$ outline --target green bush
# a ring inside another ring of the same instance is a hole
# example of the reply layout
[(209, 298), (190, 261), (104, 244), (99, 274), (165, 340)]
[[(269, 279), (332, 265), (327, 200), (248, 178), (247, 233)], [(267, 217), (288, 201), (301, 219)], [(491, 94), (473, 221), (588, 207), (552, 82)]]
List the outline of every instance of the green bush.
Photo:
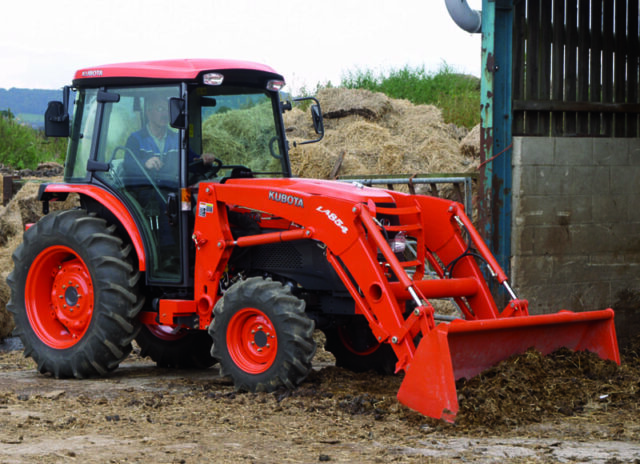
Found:
[(45, 138), (42, 132), (25, 125), (19, 123), (10, 111), (3, 111), (0, 117), (0, 163), (16, 169), (34, 169), (42, 162), (53, 161), (63, 163), (66, 153), (67, 139)]
[(401, 69), (395, 69), (385, 73), (376, 74), (370, 70), (358, 70), (354, 72), (349, 72), (342, 80), (340, 86), (353, 89), (358, 88), (383, 93), (392, 98), (401, 99), (406, 99), (416, 104), (431, 104), (441, 109), (445, 122), (471, 128), (480, 122), (480, 80), (472, 76), (457, 73), (444, 63), (436, 73), (429, 73), (423, 68), (411, 68), (407, 66)]

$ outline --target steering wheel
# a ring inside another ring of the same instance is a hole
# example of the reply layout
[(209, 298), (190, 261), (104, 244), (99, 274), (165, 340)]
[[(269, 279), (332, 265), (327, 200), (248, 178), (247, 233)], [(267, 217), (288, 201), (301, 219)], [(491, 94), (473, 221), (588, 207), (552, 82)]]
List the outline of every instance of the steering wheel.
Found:
[(188, 171), (192, 172), (194, 171), (198, 172), (202, 172), (203, 177), (208, 180), (216, 176), (217, 174), (223, 166), (222, 161), (215, 157), (211, 166), (206, 167), (203, 159), (200, 157), (189, 163), (188, 167)]
[(114, 160), (117, 152), (121, 150), (128, 154), (131, 159), (133, 159), (141, 171), (149, 182), (150, 185), (154, 188), (158, 195), (166, 205), (167, 201), (162, 192), (156, 183), (149, 174), (147, 170), (143, 165), (138, 158), (132, 151), (132, 150), (125, 146), (118, 146), (114, 148), (112, 153), (111, 160)]

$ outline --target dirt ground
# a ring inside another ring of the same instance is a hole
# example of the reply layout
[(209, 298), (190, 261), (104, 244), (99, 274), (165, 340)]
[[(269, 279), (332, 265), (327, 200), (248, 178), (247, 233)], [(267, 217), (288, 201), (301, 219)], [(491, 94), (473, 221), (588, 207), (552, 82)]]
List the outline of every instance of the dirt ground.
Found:
[(314, 371), (298, 389), (267, 394), (236, 393), (229, 379), (220, 376), (216, 367), (198, 371), (162, 369), (135, 353), (108, 377), (90, 380), (57, 380), (37, 372), (33, 363), (18, 351), (0, 352), (0, 463), (51, 463), (68, 462), (245, 463), (388, 462), (411, 463), (507, 462), (520, 463), (640, 463), (640, 361), (637, 346), (626, 351), (621, 367), (586, 353), (559, 352), (544, 358), (532, 351), (510, 359), (471, 380), (457, 382), (461, 409), (454, 426), (428, 418), (399, 405), (395, 397), (402, 377), (357, 374), (335, 367), (332, 356), (320, 348), (314, 362)]

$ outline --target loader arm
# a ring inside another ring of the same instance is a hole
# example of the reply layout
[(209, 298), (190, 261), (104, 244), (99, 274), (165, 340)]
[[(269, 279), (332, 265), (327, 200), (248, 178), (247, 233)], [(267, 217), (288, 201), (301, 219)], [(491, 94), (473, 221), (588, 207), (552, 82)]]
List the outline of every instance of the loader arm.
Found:
[[(305, 239), (317, 241), (325, 247), (325, 255), (355, 302), (356, 313), (364, 315), (377, 341), (391, 345), (397, 357), (396, 371), (407, 372), (397, 398), (405, 404), (427, 415), (452, 421), (458, 409), (455, 379), (473, 375), (503, 359), (532, 347), (546, 353), (561, 347), (594, 351), (604, 358), (619, 362), (612, 310), (580, 314), (566, 311), (552, 315), (528, 316), (526, 300), (517, 299), (508, 285), (506, 276), (458, 203), (441, 199), (314, 180), (294, 179), (232, 179), (223, 184), (200, 184), (193, 239), (197, 249), (196, 255), (194, 301), (202, 329), (210, 323), (211, 309), (220, 296), (219, 287), (234, 248)], [(234, 238), (227, 213), (230, 208), (276, 219), (286, 226), (276, 231)], [(449, 297), (457, 301), (464, 318), (438, 324), (429, 299)], [(486, 263), (489, 273), (507, 288), (512, 298), (504, 310), (498, 311), (478, 261)], [(390, 239), (400, 233), (415, 242), (415, 257), (403, 260), (390, 248)]]
[[(200, 186), (193, 238), (198, 250), (196, 260), (195, 291), (197, 307), (201, 309), (200, 325), (209, 324), (204, 309), (215, 303), (216, 296), (211, 292), (212, 284), (222, 278), (233, 248), (302, 239), (316, 240), (326, 246), (326, 257), (354, 299), (357, 312), (365, 316), (376, 339), (391, 344), (398, 359), (396, 371), (405, 370), (415, 354), (414, 338), (419, 334), (425, 335), (435, 327), (434, 310), (428, 298), (456, 297), (468, 318), (494, 319), (499, 316), (489, 289), (473, 256), (464, 254), (469, 246), (460, 233), (459, 216), (472, 227), (457, 203), (434, 198), (408, 195), (323, 181), (287, 180), (253, 180), (231, 180), (224, 184), (204, 184)], [(289, 220), (290, 229), (233, 239), (227, 214), (229, 206), (268, 214)], [(391, 249), (385, 236), (402, 230), (416, 240), (416, 260), (401, 262)], [(431, 262), (441, 279), (425, 279), (425, 260)], [(395, 218), (394, 225), (382, 227), (375, 215)], [(455, 265), (448, 276), (446, 267), (455, 261)], [(492, 256), (487, 257), (499, 269)], [(406, 315), (408, 305), (412, 310)]]

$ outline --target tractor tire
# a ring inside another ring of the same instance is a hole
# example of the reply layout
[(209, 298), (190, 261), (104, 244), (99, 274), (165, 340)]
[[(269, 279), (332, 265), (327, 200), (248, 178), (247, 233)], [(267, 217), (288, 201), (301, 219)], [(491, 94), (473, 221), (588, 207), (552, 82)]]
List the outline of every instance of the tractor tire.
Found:
[(311, 362), (316, 350), (316, 344), (313, 338), (314, 322), (305, 315), (305, 302), (292, 295), (290, 289), (278, 282), (258, 277), (253, 277), (234, 284), (214, 306), (214, 318), (210, 326), (209, 331), (213, 339), (212, 355), (219, 361), (222, 375), (229, 375), (233, 380), (236, 390), (254, 392), (271, 392), (281, 387), (293, 389), (303, 381), (311, 370)]
[(151, 358), (160, 368), (207, 369), (217, 362), (210, 354), (212, 344), (212, 340), (207, 332), (198, 330), (181, 330), (176, 333), (165, 329), (164, 326), (143, 325), (135, 340), (141, 349), (140, 356)]
[(33, 358), (40, 373), (50, 373), (57, 378), (83, 378), (104, 375), (113, 370), (127, 357), (132, 348), (131, 343), (138, 331), (137, 315), (144, 303), (138, 289), (139, 272), (132, 262), (132, 245), (125, 245), (115, 234), (116, 226), (107, 226), (107, 221), (78, 209), (48, 214), (25, 232), (23, 242), (14, 253), (13, 258), (15, 266), (7, 281), (11, 289), (11, 298), (7, 306), (13, 316), (16, 327), (15, 332), (24, 344), (24, 354)]
[(326, 338), (325, 350), (333, 354), (336, 359), (336, 366), (344, 368), (354, 372), (361, 372), (374, 371), (380, 374), (389, 375), (394, 374), (397, 361), (395, 353), (388, 343), (379, 343), (374, 336), (366, 320), (361, 316), (355, 316), (323, 330)]

